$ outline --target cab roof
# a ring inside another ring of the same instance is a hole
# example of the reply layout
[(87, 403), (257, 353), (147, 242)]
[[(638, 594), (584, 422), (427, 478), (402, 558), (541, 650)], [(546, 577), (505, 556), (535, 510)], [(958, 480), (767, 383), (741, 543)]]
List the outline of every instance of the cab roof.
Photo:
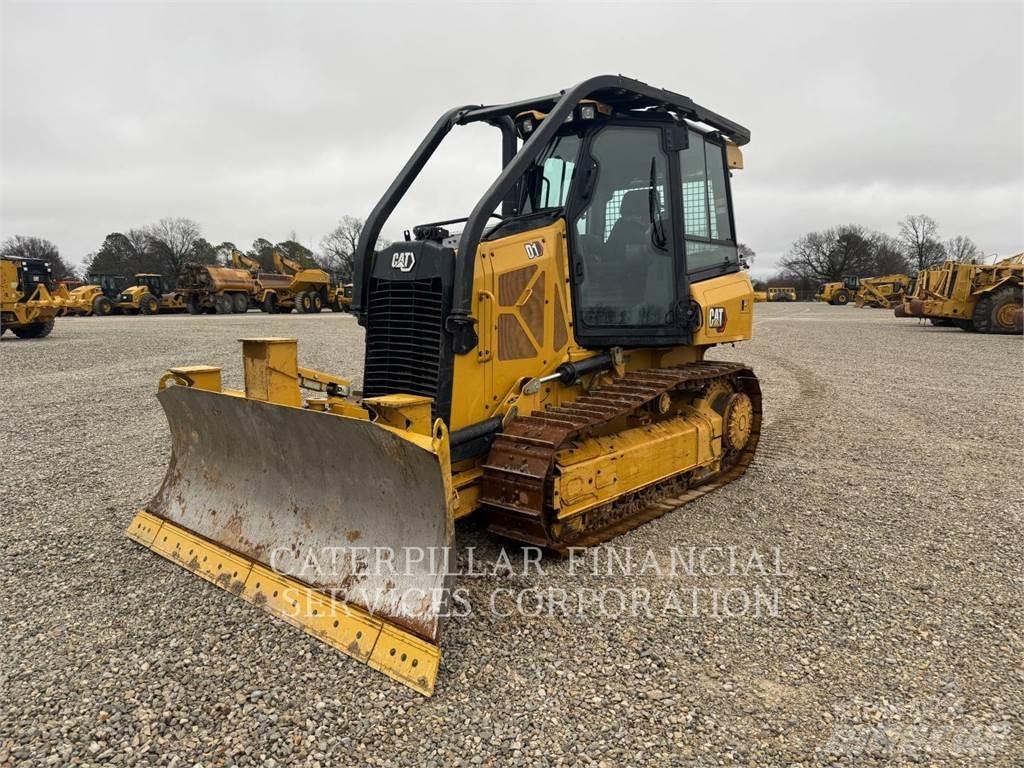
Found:
[[(750, 130), (696, 103), (688, 97), (626, 77), (608, 75), (595, 78), (585, 82), (593, 87), (585, 89), (587, 98), (609, 105), (616, 114), (639, 116), (646, 114), (659, 114), (703, 123), (717, 130), (739, 146), (750, 142)], [(520, 113), (530, 110), (550, 112), (555, 105), (568, 91), (564, 90), (557, 93), (505, 104), (487, 106), (469, 107), (459, 115), (458, 122), (463, 124), (480, 121), (490, 122), (505, 117), (515, 118)]]

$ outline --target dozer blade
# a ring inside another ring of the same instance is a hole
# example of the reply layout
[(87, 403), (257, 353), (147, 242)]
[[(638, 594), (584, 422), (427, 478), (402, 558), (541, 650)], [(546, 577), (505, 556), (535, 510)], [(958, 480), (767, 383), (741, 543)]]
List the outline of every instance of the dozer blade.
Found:
[(447, 435), (431, 437), (398, 432), (367, 421), (176, 385), (159, 392), (172, 435), (172, 455), (167, 474), (156, 496), (131, 524), (127, 535), (158, 553), (279, 616), (426, 695), (431, 694), (439, 660), (438, 639), (448, 599), (451, 576), (447, 560), (452, 542), (452, 497)]

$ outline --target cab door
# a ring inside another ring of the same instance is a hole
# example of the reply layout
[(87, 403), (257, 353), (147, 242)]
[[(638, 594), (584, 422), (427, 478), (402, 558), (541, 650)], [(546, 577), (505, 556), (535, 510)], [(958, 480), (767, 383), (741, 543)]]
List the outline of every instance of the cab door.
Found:
[(687, 315), (688, 304), (679, 298), (689, 296), (682, 256), (681, 216), (672, 214), (681, 210), (678, 155), (672, 142), (681, 130), (672, 124), (610, 121), (589, 134), (582, 151), (567, 212), (569, 232), (574, 335), (578, 344), (592, 349), (610, 346), (659, 346), (690, 343), (691, 333)]

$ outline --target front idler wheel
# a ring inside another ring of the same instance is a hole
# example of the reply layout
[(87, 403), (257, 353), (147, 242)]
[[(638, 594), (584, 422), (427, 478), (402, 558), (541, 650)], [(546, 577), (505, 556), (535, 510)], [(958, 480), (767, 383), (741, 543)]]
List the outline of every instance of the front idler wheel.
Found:
[(721, 413), (723, 421), (723, 441), (727, 447), (737, 451), (743, 450), (746, 446), (752, 433), (754, 411), (751, 399), (744, 393), (735, 393), (724, 396)]

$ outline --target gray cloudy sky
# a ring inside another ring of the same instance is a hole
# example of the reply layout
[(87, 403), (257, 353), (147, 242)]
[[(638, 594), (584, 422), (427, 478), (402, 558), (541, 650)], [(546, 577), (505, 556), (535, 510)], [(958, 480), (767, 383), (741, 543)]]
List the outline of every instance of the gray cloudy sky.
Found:
[[(756, 272), (769, 270), (797, 236), (811, 229), (854, 222), (894, 233), (898, 218), (923, 211), (938, 219), (943, 237), (967, 233), (987, 253), (1011, 254), (1024, 248), (1024, 53), (1024, 4), (725, 4), (516, 4), (72, 3), (0, 1), (0, 174), (0, 235), (29, 234), (50, 238), (75, 262), (98, 247), (107, 233), (147, 224), (167, 215), (195, 218), (209, 241), (296, 238), (314, 247), (343, 213), (364, 217), (433, 120), (450, 105), (512, 101), (560, 89), (595, 73), (621, 73), (677, 91), (752, 128), (745, 170), (733, 178), (738, 234), (759, 253)], [(497, 131), (478, 125), (455, 133), (390, 222), (386, 236), (425, 220), (464, 215), (498, 170)]]

